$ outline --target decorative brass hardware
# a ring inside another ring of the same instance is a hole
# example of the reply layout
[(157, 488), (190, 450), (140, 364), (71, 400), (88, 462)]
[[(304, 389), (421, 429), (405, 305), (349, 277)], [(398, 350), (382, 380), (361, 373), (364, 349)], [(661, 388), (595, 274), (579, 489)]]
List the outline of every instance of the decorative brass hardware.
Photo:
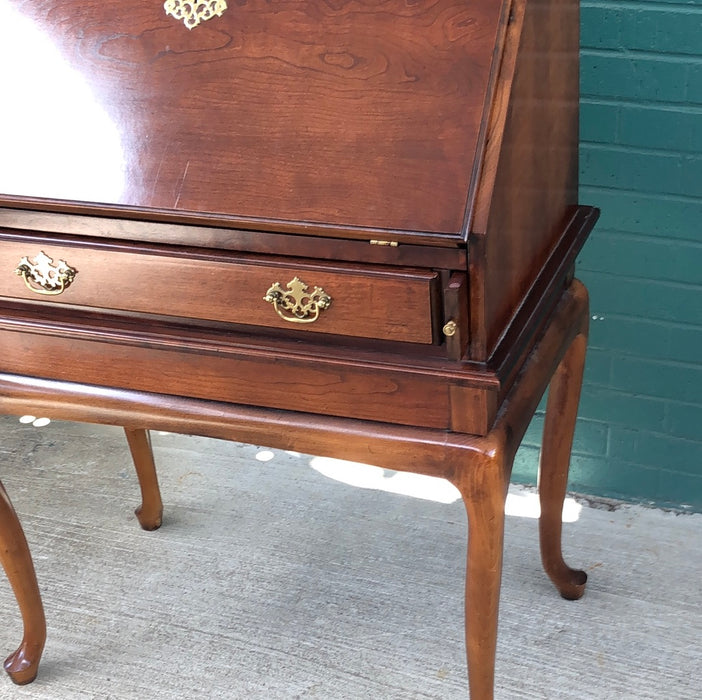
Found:
[(445, 324), (443, 328), (443, 332), (445, 336), (450, 337), (454, 336), (457, 330), (457, 325), (455, 321), (451, 320)]
[(370, 242), (371, 245), (379, 246), (396, 247), (399, 245), (397, 241), (393, 241), (381, 240), (371, 239)]
[(31, 261), (25, 256), (20, 261), (14, 273), (22, 277), (27, 288), (36, 293), (46, 295), (58, 295), (62, 293), (68, 288), (75, 278), (77, 271), (69, 266), (65, 261), (61, 260), (55, 262), (42, 251)]
[(227, 4), (225, 0), (166, 0), (163, 6), (167, 15), (170, 15), (179, 20), (182, 20), (187, 29), (191, 30), (202, 22), (210, 19), (216, 16), (221, 16), (227, 8)]
[(276, 282), (270, 287), (263, 298), (267, 302), (271, 303), (280, 317), (287, 321), (295, 323), (311, 323), (317, 320), (321, 311), (327, 309), (331, 305), (332, 299), (319, 287), (315, 287), (311, 293), (307, 291), (309, 287), (297, 277), (286, 284), (287, 290), (283, 289), (280, 283)]

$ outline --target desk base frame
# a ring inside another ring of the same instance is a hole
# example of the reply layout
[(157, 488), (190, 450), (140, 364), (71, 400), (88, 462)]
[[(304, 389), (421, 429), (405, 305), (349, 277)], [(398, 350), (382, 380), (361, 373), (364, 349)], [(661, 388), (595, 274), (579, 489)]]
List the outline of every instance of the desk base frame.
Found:
[[(469, 527), (465, 601), (467, 654), (470, 695), (474, 700), (490, 700), (493, 696), (498, 609), (501, 578), (506, 495), (515, 454), (544, 391), (550, 385), (539, 471), (541, 553), (545, 570), (564, 599), (578, 599), (584, 592), (586, 573), (567, 567), (561, 552), (561, 518), (584, 365), (589, 316), (587, 291), (576, 279), (562, 294), (562, 298), (499, 410), (496, 421), (487, 436), (474, 435), (288, 412), (0, 374), (0, 412), (47, 414), (59, 419), (124, 426), (142, 490), (142, 505), (136, 512), (142, 527), (155, 530), (161, 523), (162, 506), (148, 433), (152, 429), (220, 438), (368, 463), (385, 468), (413, 472), (446, 478), (458, 487), (466, 507)], [(15, 594), (23, 618), (24, 634), (20, 647), (5, 660), (5, 669), (15, 683), (25, 684), (35, 679), (46, 636), (45, 618), (32, 560), (22, 528), (6, 493), (0, 489), (0, 559)]]

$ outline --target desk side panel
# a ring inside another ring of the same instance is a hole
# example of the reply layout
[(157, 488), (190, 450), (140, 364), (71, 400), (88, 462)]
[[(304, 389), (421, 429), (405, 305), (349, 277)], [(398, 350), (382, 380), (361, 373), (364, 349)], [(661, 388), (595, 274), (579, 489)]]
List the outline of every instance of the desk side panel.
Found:
[(492, 163), (496, 168), (489, 206), (484, 202), (477, 208), (469, 243), (472, 275), (471, 308), (473, 322), (471, 356), (474, 360), (487, 361), (561, 237), (577, 202), (578, 161), (579, 35), (579, 3), (574, 0), (527, 0), (515, 3), (515, 15), (524, 14), (499, 155)]

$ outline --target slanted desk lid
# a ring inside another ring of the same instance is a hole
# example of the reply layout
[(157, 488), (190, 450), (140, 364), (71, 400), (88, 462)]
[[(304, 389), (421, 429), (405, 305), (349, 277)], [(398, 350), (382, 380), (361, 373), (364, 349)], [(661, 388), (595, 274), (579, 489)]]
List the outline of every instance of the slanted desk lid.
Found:
[(0, 165), (0, 205), (28, 196), (54, 201), (58, 211), (68, 202), (87, 203), (86, 211), (137, 210), (141, 218), (203, 214), (214, 224), (274, 227), (280, 231), (383, 230), (432, 233), (460, 239), (480, 153), (496, 43), (505, 20), (502, 0), (219, 0), (197, 2), (150, 0), (7, 0), (0, 4), (0, 58), (3, 68)]

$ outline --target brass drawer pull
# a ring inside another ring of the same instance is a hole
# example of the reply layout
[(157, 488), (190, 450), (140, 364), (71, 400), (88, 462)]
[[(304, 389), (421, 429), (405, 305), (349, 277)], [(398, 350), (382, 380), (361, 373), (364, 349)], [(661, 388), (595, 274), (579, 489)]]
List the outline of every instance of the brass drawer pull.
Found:
[(276, 282), (270, 287), (263, 298), (267, 302), (271, 303), (280, 317), (287, 321), (295, 323), (311, 323), (317, 320), (321, 311), (327, 309), (331, 305), (332, 299), (319, 287), (315, 287), (311, 293), (307, 291), (309, 286), (296, 277), (286, 285), (287, 290), (283, 289), (280, 283)]
[(68, 288), (74, 279), (77, 271), (69, 266), (65, 261), (61, 260), (55, 262), (42, 251), (31, 261), (26, 256), (21, 259), (15, 271), (17, 275), (21, 276), (27, 288), (36, 293), (46, 295), (59, 295)]

